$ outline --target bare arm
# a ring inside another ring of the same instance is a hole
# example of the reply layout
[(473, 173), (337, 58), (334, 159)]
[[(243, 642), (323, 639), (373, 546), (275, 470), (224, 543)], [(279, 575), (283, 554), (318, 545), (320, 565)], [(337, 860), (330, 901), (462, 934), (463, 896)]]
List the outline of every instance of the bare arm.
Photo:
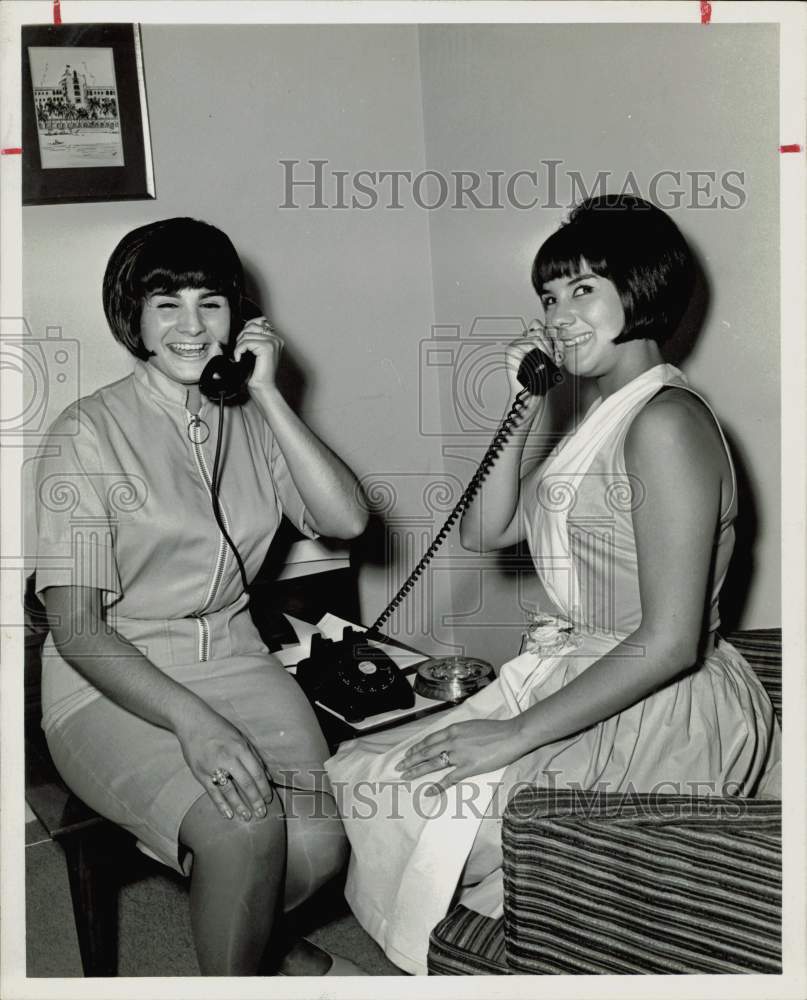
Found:
[(310, 516), (312, 526), (317, 532), (334, 538), (349, 539), (362, 533), (367, 525), (368, 513), (361, 489), (355, 476), (345, 463), (314, 434), (285, 401), (274, 382), (283, 342), (279, 336), (262, 325), (268, 323), (264, 316), (248, 322), (239, 336), (234, 354), (237, 360), (247, 349), (256, 355), (256, 365), (248, 384), (250, 393), (273, 432), (293, 480)]
[[(94, 686), (115, 703), (135, 715), (176, 735), (189, 767), (224, 815), (230, 818), (235, 810), (245, 819), (252, 809), (259, 815), (273, 795), (259, 754), (239, 731), (190, 690), (164, 673), (105, 621), (100, 589), (86, 587), (56, 586), (45, 589), (43, 597), (55, 645), (62, 657)], [(217, 767), (231, 772), (235, 781), (224, 793), (211, 784), (210, 777)]]
[(361, 502), (362, 492), (354, 473), (308, 427), (288, 405), (277, 388), (252, 394), (269, 424), (282, 452), (293, 480), (310, 516), (312, 526), (317, 532), (331, 537), (345, 539), (356, 537), (364, 531), (368, 517), (367, 507)]
[[(514, 424), (512, 431), (475, 497), (464, 513), (460, 523), (460, 541), (465, 549), (483, 552), (515, 545), (526, 537), (526, 530), (522, 507), (522, 477), (521, 470), (524, 448), (537, 415), (543, 412), (544, 402), (540, 397), (526, 396), (524, 407)], [(525, 355), (538, 345), (551, 354), (552, 350), (539, 324), (530, 327), (531, 339), (520, 339), (508, 345), (505, 357), (509, 391), (504, 417), (508, 413), (517, 395), (524, 388), (515, 380), (518, 368)]]
[(508, 764), (541, 745), (550, 744), (581, 731), (621, 711), (652, 693), (696, 661), (706, 602), (713, 547), (720, 509), (722, 455), (711, 427), (677, 399), (661, 398), (648, 405), (634, 421), (626, 442), (626, 469), (643, 486), (643, 499), (633, 513), (642, 615), (641, 624), (629, 637), (561, 689), (512, 719), (460, 723), (428, 736), (408, 752), (399, 766), (406, 780), (437, 769), (435, 759), (441, 750), (447, 750), (456, 769), (436, 784), (444, 789), (465, 777), (489, 771)]
[(186, 688), (169, 677), (152, 664), (140, 651), (106, 624), (101, 606), (101, 591), (93, 588), (64, 586), (45, 589), (43, 597), (54, 642), (62, 657), (96, 687), (117, 704), (153, 724), (175, 732), (195, 716), (206, 705)]

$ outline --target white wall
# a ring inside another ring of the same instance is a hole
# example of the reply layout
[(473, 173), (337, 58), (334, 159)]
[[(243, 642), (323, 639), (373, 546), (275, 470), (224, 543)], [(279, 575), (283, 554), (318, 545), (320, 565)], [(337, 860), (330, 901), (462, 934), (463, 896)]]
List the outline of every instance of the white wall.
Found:
[[(361, 476), (369, 476), (403, 550), (387, 567), (382, 531), (376, 530), (358, 545), (365, 619), (373, 618), (441, 521), (451, 493), (470, 473), (490, 431), (456, 435), (450, 387), (425, 360), (433, 324), (457, 324), (466, 334), (476, 316), (531, 318), (537, 310), (528, 275), (533, 252), (564, 213), (559, 209), (428, 212), (405, 198), (403, 210), (284, 209), (283, 159), (328, 159), (328, 170), (533, 170), (542, 159), (557, 158), (592, 182), (598, 170), (635, 171), (641, 183), (661, 169), (746, 170), (747, 205), (740, 211), (680, 211), (674, 214), (704, 258), (713, 298), (702, 338), (684, 366), (695, 384), (709, 393), (747, 468), (757, 516), (754, 574), (741, 622), (749, 627), (779, 622), (778, 314), (776, 96), (770, 67), (776, 63), (776, 36), (770, 27), (532, 26), (492, 27), (162, 27), (142, 26), (157, 200), (25, 208), (24, 212), (25, 315), (36, 337), (52, 325), (80, 346), (79, 379), (54, 388), (53, 408), (129, 372), (130, 358), (107, 333), (100, 302), (100, 281), (109, 252), (126, 230), (153, 219), (189, 213), (225, 228), (240, 251), (255, 291), (287, 340), (288, 365), (304, 382), (301, 413)], [(499, 660), (511, 649), (520, 618), (517, 588), (492, 557), (481, 577), (477, 562), (459, 563), (454, 542), (391, 629), (435, 650), (460, 647)], [(492, 374), (482, 387), (487, 422), (502, 409)], [(513, 319), (486, 326), (500, 337)]]
[[(577, 171), (591, 190), (599, 171), (612, 172), (608, 190), (620, 190), (632, 170), (645, 197), (653, 176), (661, 171), (745, 171), (745, 204), (740, 210), (683, 208), (670, 211), (702, 259), (711, 298), (700, 337), (681, 365), (695, 386), (710, 396), (749, 480), (740, 501), (747, 517), (755, 509), (754, 571), (744, 603), (737, 594), (727, 603), (727, 620), (740, 611), (743, 627), (776, 625), (780, 622), (778, 164), (777, 29), (773, 26), (693, 26), (516, 25), (506, 26), (423, 27), (420, 34), (428, 166), (440, 170), (538, 170), (541, 204), (548, 202), (549, 169), (541, 161), (557, 160), (557, 208), (435, 211), (430, 218), (436, 323), (457, 324), (469, 335), (475, 317), (514, 317), (500, 322), (503, 331), (541, 312), (530, 283), (530, 265), (541, 242), (566, 215), (573, 188), (567, 172)], [(457, 640), (470, 651), (497, 660), (517, 646), (523, 602), (535, 595), (531, 586), (523, 596), (500, 556), (468, 557), (454, 544), (458, 559), (450, 575)], [(502, 410), (501, 378), (489, 373), (479, 406), (494, 418)], [(447, 453), (482, 455), (484, 434), (473, 448), (448, 434)], [(454, 423), (454, 400), (443, 397), (446, 430)], [(536, 193), (525, 180), (516, 192), (523, 203)], [(657, 190), (666, 200), (672, 189), (669, 180)], [(449, 469), (470, 469), (466, 461), (453, 461)], [(733, 205), (740, 199), (720, 190)]]

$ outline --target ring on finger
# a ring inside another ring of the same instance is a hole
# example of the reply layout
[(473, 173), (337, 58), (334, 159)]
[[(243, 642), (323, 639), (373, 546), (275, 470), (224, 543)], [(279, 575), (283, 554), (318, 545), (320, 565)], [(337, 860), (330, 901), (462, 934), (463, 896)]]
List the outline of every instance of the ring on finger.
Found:
[(448, 751), (444, 750), (439, 753), (439, 759), (442, 767), (447, 767), (451, 766), (450, 756)]
[(226, 787), (232, 779), (232, 775), (224, 769), (218, 768), (214, 770), (211, 776), (211, 780), (212, 784), (220, 788)]

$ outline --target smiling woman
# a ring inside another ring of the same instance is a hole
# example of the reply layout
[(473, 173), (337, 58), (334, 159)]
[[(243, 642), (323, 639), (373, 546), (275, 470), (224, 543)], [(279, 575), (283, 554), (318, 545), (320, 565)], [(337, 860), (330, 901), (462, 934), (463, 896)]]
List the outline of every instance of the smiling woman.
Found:
[[(225, 233), (189, 217), (155, 222), (132, 232), (118, 244), (109, 261), (103, 284), (104, 309), (113, 335), (136, 357), (150, 362), (170, 377), (188, 385), (198, 383), (201, 370), (207, 360), (226, 349), (232, 330), (240, 326), (243, 277), (238, 253)], [(200, 363), (201, 367), (183, 366), (179, 359)]]
[[(239, 257), (225, 233), (193, 219), (169, 219), (129, 232), (111, 255), (102, 287), (105, 311), (113, 334), (137, 358), (133, 374), (78, 401), (50, 430), (59, 446), (44, 451), (37, 468), (37, 588), (47, 609), (52, 632), (43, 654), (43, 725), (53, 759), (67, 784), (93, 809), (131, 832), (164, 862), (191, 876), (191, 918), (199, 965), (205, 975), (256, 974), (272, 937), (267, 963), (293, 973), (328, 974), (331, 956), (272, 935), (278, 913), (297, 906), (340, 869), (347, 849), (322, 761), (328, 752), (312, 710), (298, 686), (264, 645), (248, 613), (247, 585), (262, 563), (283, 514), (310, 538), (321, 532), (345, 539), (362, 532), (367, 517), (354, 475), (291, 411), (274, 383), (283, 343), (263, 316), (241, 324), (242, 278)], [(255, 357), (244, 401), (229, 407), (202, 397), (198, 383), (209, 360), (230, 350), (236, 360), (248, 352)], [(289, 807), (295, 789), (311, 806), (305, 810)], [(218, 455), (224, 442), (224, 478), (217, 481)], [(71, 418), (79, 433), (62, 435)], [(276, 787), (275, 774), (291, 775)]]
[[(542, 408), (539, 397), (531, 397), (514, 424), (516, 429), (462, 519), (463, 546), (487, 550), (527, 542), (548, 600), (523, 654), (503, 665), (497, 680), (437, 721), (418, 722), (343, 745), (327, 764), (353, 850), (346, 892), (357, 916), (397, 964), (414, 973), (425, 971), (429, 935), (455, 896), (467, 908), (500, 917), (503, 901), (501, 823), (508, 798), (523, 783), (549, 788), (730, 795), (779, 794), (780, 730), (765, 690), (741, 655), (719, 635), (718, 599), (733, 548), (737, 498), (733, 463), (714, 413), (676, 368), (663, 362), (659, 345), (673, 330), (688, 301), (691, 269), (689, 250), (676, 226), (663, 212), (637, 198), (603, 196), (582, 204), (536, 256), (532, 279), (544, 305), (547, 329), (537, 322), (505, 352), (510, 406), (519, 392), (518, 367), (537, 341), (552, 350), (571, 373), (592, 379), (599, 396), (577, 427), (541, 465), (521, 478), (523, 448)], [(385, 788), (400, 781), (393, 822), (382, 797)], [(377, 790), (376, 809), (367, 815), (368, 798)], [(433, 879), (424, 892), (423, 872)]]
[(183, 288), (171, 294), (157, 292), (146, 298), (143, 304), (140, 322), (140, 333), (143, 346), (150, 354), (149, 362), (173, 380), (189, 386), (198, 385), (204, 365), (213, 357), (221, 354), (229, 341), (230, 321), (230, 307), (225, 296), (207, 289)]
[(545, 283), (541, 298), (547, 323), (557, 347), (558, 360), (573, 374), (592, 377), (602, 373), (613, 353), (613, 348), (625, 325), (625, 316), (619, 292), (613, 282), (591, 272), (584, 258), (580, 263), (581, 273), (572, 277), (560, 277)]

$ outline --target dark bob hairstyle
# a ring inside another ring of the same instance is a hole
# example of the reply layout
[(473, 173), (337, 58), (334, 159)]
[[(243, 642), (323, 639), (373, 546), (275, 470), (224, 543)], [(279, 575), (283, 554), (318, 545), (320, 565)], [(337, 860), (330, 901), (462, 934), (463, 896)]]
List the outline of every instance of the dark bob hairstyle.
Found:
[(674, 332), (683, 315), (692, 293), (694, 266), (692, 254), (679, 229), (668, 215), (647, 201), (631, 195), (604, 195), (588, 199), (573, 209), (567, 222), (544, 242), (535, 259), (532, 271), (532, 282), (539, 295), (548, 281), (581, 273), (583, 260), (588, 270), (613, 282), (620, 296), (625, 315), (625, 327), (613, 343), (645, 338), (662, 343)]
[(215, 226), (190, 218), (175, 218), (158, 221), (138, 228), (125, 235), (111, 255), (104, 276), (102, 293), (104, 312), (114, 337), (138, 358), (146, 360), (150, 355), (143, 345), (140, 332), (140, 319), (143, 303), (148, 296), (159, 293), (172, 294), (184, 288), (203, 288), (227, 298), (231, 312), (231, 331), (239, 328), (243, 290), (243, 272), (239, 257), (230, 239)]

